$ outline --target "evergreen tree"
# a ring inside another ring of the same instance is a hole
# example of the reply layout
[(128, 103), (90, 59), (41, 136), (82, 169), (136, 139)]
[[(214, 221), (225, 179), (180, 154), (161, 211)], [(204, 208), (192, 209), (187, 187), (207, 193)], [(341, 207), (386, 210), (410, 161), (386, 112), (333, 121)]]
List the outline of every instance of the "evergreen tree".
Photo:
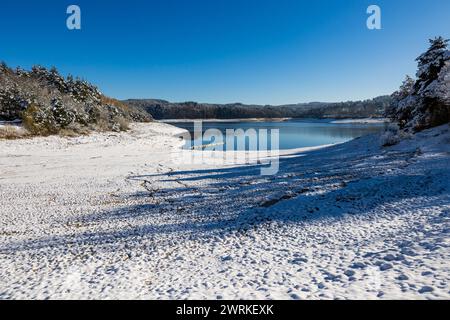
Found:
[(445, 63), (445, 58), (447, 50), (448, 40), (441, 37), (438, 37), (434, 39), (430, 39), (430, 48), (423, 54), (419, 56), (416, 60), (418, 63), (418, 70), (416, 75), (418, 79), (417, 85), (416, 89), (420, 90), (434, 80), (438, 78), (439, 73)]
[(387, 110), (387, 116), (398, 122), (400, 128), (415, 131), (419, 131), (428, 128), (446, 123), (450, 121), (450, 100), (449, 96), (450, 86), (450, 55), (447, 48), (449, 40), (440, 37), (430, 40), (430, 48), (416, 59), (418, 63), (417, 80), (415, 81), (408, 77), (403, 83), (399, 90), (392, 95), (394, 102), (392, 107)]
[(7, 64), (3, 61), (1, 61), (0, 64), (0, 69), (1, 71), (5, 71), (9, 69), (8, 68)]
[(408, 74), (400, 87), (398, 91), (394, 92), (392, 95), (393, 101), (390, 106), (386, 110), (386, 116), (393, 121), (398, 121), (401, 127), (405, 127), (406, 123), (412, 112), (411, 99), (406, 100), (407, 97), (412, 96), (414, 92), (414, 88), (416, 81), (411, 77)]

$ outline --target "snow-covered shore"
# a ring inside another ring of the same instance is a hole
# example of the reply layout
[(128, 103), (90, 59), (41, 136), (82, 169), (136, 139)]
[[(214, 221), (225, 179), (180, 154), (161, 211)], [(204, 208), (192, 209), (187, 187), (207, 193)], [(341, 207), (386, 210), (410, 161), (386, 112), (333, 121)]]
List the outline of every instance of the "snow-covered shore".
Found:
[(278, 299), (346, 299), (367, 298), (450, 299), (450, 259), (449, 244), (450, 222), (450, 129), (448, 125), (424, 132), (394, 147), (382, 148), (376, 135), (319, 150), (298, 151), (281, 159), (279, 175), (259, 176), (259, 166), (198, 166), (171, 163), (170, 158), (179, 153), (180, 141), (172, 136), (180, 129), (161, 123), (135, 124), (130, 132), (118, 134), (105, 133), (75, 138), (50, 137), (0, 142), (0, 299), (46, 298), (119, 299), (237, 299), (241, 298)]
[(335, 120), (330, 123), (341, 124), (371, 124), (384, 123), (388, 123), (389, 121), (388, 119), (384, 118), (365, 118), (361, 119), (347, 119)]

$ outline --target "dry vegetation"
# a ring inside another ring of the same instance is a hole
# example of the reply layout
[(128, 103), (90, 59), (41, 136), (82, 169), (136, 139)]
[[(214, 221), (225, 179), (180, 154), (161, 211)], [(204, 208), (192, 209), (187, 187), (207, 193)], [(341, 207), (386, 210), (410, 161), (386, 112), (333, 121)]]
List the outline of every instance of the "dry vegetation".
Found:
[(4, 126), (0, 126), (0, 139), (6, 139), (10, 140), (24, 138), (29, 136), (30, 134), (28, 131), (21, 127), (17, 126), (10, 125), (6, 125)]

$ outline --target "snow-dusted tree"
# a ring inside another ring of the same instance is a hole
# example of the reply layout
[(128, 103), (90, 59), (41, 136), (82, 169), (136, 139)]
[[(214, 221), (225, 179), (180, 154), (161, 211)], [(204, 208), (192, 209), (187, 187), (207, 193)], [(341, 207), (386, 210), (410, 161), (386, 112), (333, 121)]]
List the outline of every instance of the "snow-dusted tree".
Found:
[(386, 110), (386, 116), (395, 122), (399, 123), (400, 127), (405, 127), (406, 123), (411, 116), (411, 114), (413, 107), (416, 102), (413, 96), (414, 92), (414, 88), (416, 81), (408, 75), (407, 75), (405, 79), (400, 87), (398, 91), (397, 91), (392, 94), (393, 102)]
[(7, 71), (8, 69), (7, 64), (3, 61), (1, 61), (0, 64), (0, 71), (3, 72)]
[(387, 115), (398, 123), (400, 128), (415, 131), (419, 131), (431, 127), (443, 124), (450, 121), (450, 100), (449, 96), (450, 88), (450, 55), (447, 49), (448, 44), (448, 40), (439, 37), (430, 40), (430, 48), (423, 54), (417, 58), (418, 63), (417, 80), (415, 81), (409, 77), (405, 80), (399, 90), (392, 95), (394, 102), (392, 106), (387, 111)]
[(419, 93), (434, 80), (438, 78), (440, 72), (445, 63), (445, 60), (447, 52), (447, 48), (449, 40), (447, 40), (441, 37), (438, 37), (434, 39), (430, 39), (430, 48), (416, 59), (418, 63), (418, 70), (416, 76), (418, 80), (416, 84), (416, 88)]

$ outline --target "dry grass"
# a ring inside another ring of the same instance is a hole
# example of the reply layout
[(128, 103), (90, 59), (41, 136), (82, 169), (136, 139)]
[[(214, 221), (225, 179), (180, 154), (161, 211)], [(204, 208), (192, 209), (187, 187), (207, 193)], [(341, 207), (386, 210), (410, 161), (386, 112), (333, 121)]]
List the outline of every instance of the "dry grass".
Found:
[(130, 110), (129, 106), (121, 101), (120, 101), (116, 99), (112, 98), (102, 95), (101, 98), (101, 103), (104, 105), (112, 105), (116, 107), (121, 109), (126, 112), (129, 112)]
[(122, 118), (119, 118), (118, 121), (120, 129), (120, 131), (128, 131), (130, 128), (129, 123), (126, 119)]
[(29, 132), (23, 128), (21, 127), (9, 125), (4, 125), (6, 126), (0, 126), (0, 139), (6, 139), (10, 140), (24, 138), (29, 136)]
[(76, 137), (81, 135), (85, 135), (89, 133), (89, 132), (87, 129), (83, 131), (79, 130), (80, 131), (76, 131), (71, 129), (62, 129), (57, 133), (62, 137)]

